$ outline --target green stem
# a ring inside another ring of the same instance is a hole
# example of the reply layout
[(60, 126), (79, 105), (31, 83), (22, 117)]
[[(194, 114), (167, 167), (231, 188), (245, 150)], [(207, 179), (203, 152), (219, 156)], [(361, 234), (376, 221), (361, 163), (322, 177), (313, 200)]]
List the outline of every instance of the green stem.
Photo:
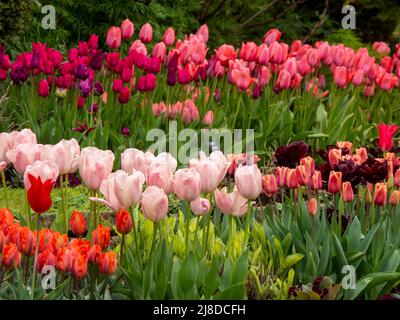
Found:
[(235, 218), (231, 215), (229, 215), (228, 218), (228, 223), (229, 229), (227, 245), (228, 245), (228, 252), (232, 252), (232, 256), (233, 254), (234, 247), (233, 245), (234, 237), (233, 220)]
[(240, 92), (239, 95), (237, 103), (236, 112), (234, 117), (233, 126), (232, 124), (232, 129), (236, 129), (235, 128), (236, 123), (240, 108), (241, 100), (242, 96), (242, 92)]
[(158, 222), (153, 222), (153, 235), (152, 240), (151, 249), (149, 253), (148, 260), (149, 261), (153, 253), (155, 248), (156, 236), (158, 228)]
[(39, 239), (40, 223), (39, 214), (36, 214), (36, 227), (37, 225), (36, 232), (36, 237), (35, 252), (33, 268), (32, 279), (31, 295), (31, 299), (34, 300), (35, 287), (36, 283), (36, 276), (37, 262), (39, 246)]
[(246, 249), (249, 239), (250, 231), (250, 227), (251, 209), (251, 202), (249, 199), (248, 204), (248, 209), (246, 217), (245, 235), (244, 250)]
[(25, 206), (26, 216), (27, 224), (30, 230), (31, 229), (32, 229), (31, 223), (31, 219), (30, 206), (29, 204), (27, 194), (27, 190), (25, 193)]
[(190, 206), (188, 202), (184, 202), (186, 203), (187, 210), (186, 225), (186, 230), (185, 247), (185, 251), (186, 255), (188, 254), (189, 250), (189, 240), (190, 222), (190, 217), (191, 213)]
[(124, 264), (123, 263), (124, 254), (125, 240), (125, 234), (122, 234), (121, 246), (120, 251), (120, 265)]

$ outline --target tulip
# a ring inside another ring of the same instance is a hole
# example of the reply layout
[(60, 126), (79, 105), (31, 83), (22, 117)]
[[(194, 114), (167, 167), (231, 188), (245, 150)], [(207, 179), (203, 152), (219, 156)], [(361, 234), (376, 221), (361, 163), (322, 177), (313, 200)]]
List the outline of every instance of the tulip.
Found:
[(192, 167), (196, 169), (200, 176), (201, 182), (201, 192), (208, 193), (213, 192), (218, 186), (221, 181), (220, 173), (220, 169), (218, 166), (217, 162), (210, 158), (203, 158), (199, 160), (191, 160), (189, 164), (191, 168)]
[(95, 34), (91, 34), (93, 35), (90, 35), (88, 42), (88, 47), (93, 50), (96, 50), (98, 46), (98, 41), (99, 37)]
[[(26, 176), (27, 196), (30, 206), (37, 214), (41, 214), (47, 211), (52, 205), (52, 201), (50, 195), (55, 182), (51, 177), (46, 179), (42, 181), (41, 175), (46, 175), (40, 173), (36, 176), (32, 173), (28, 173)], [(56, 170), (54, 167), (54, 171)], [(58, 177), (58, 170), (57, 175)]]
[(119, 48), (121, 44), (121, 29), (118, 27), (113, 26), (109, 28), (106, 35), (106, 44), (109, 48), (114, 49)]
[(290, 169), (288, 168), (286, 172), (286, 176), (285, 179), (287, 187), (291, 189), (297, 189), (299, 186), (298, 178), (296, 169)]
[(208, 41), (209, 33), (208, 26), (206, 24), (202, 24), (198, 30), (197, 29), (196, 35), (200, 37), (203, 41), (205, 43), (209, 42)]
[(48, 159), (55, 163), (58, 166), (60, 175), (63, 175), (76, 172), (79, 166), (80, 154), (80, 147), (76, 139), (66, 140), (63, 139), (58, 143), (52, 147), (48, 155)]
[(173, 179), (173, 185), (174, 191), (178, 198), (184, 201), (190, 202), (198, 198), (200, 194), (201, 190), (201, 177), (198, 171), (194, 168), (186, 168), (184, 169), (180, 169), (175, 172)]
[(9, 244), (5, 246), (2, 253), (1, 261), (2, 267), (10, 269), (17, 268), (20, 266), (21, 260), (21, 254), (18, 250), (17, 246), (13, 243), (9, 243)]
[(116, 225), (118, 232), (124, 235), (129, 233), (132, 229), (133, 225), (132, 217), (128, 211), (126, 210), (121, 210), (117, 212), (116, 217)]
[(128, 173), (128, 174), (132, 174), (133, 172), (137, 171), (141, 172), (145, 177), (147, 173), (147, 168), (148, 164), (154, 156), (151, 153), (152, 158), (149, 157), (151, 156), (146, 153), (146, 154), (140, 150), (133, 148), (127, 148), (121, 155), (121, 169)]
[(38, 89), (38, 95), (41, 97), (48, 97), (50, 94), (50, 90), (48, 81), (44, 79), (43, 79), (39, 82)]
[(166, 58), (166, 45), (163, 43), (165, 42), (160, 42), (156, 44), (153, 49), (153, 57), (157, 57), (162, 63), (164, 63)]
[(115, 253), (116, 252), (110, 251), (108, 252), (104, 252), (99, 255), (98, 262), (99, 272), (108, 276), (112, 275), (116, 272), (117, 268), (117, 257)]
[(69, 223), (70, 228), (73, 234), (80, 236), (84, 235), (87, 231), (87, 225), (85, 217), (83, 213), (74, 210), (72, 213)]
[(172, 46), (175, 41), (175, 32), (173, 28), (171, 27), (169, 27), (165, 32), (162, 39), (163, 43), (165, 43), (166, 46)]
[(315, 170), (315, 162), (313, 158), (309, 156), (305, 157), (300, 159), (300, 165), (303, 165), (305, 168), (306, 172), (306, 176), (309, 178), (314, 174)]
[(300, 186), (304, 186), (308, 185), (309, 181), (309, 176), (308, 178), (306, 167), (302, 165), (300, 165), (295, 168), (296, 172), (297, 179), (298, 183)]
[(76, 280), (80, 280), (84, 279), (87, 273), (87, 259), (85, 255), (78, 252), (73, 255), (73, 259), (71, 271), (72, 277)]
[(164, 190), (164, 192), (168, 194), (172, 192), (173, 192), (173, 175), (172, 171), (170, 167), (165, 165), (157, 165), (156, 163), (152, 165), (148, 168), (147, 175), (147, 184), (150, 186), (156, 186)]
[(79, 172), (82, 179), (86, 185), (90, 190), (98, 190), (102, 182), (112, 171), (115, 157), (113, 153), (108, 150), (104, 151), (93, 147), (87, 147), (81, 150), (81, 156), (79, 166)]
[(190, 203), (190, 207), (195, 216), (204, 216), (209, 213), (211, 209), (211, 205), (209, 200), (204, 198), (198, 198)]
[(242, 59), (249, 62), (254, 61), (256, 58), (258, 48), (257, 47), (256, 43), (250, 41), (242, 45), (240, 52), (240, 56), (241, 58)]
[(28, 165), (32, 165), (35, 161), (40, 160), (41, 154), (41, 149), (39, 145), (35, 143), (23, 143), (16, 146), (17, 147), (10, 150), (6, 152), (6, 156), (13, 164), (16, 170), (19, 174), (23, 175)]
[(56, 264), (56, 257), (52, 250), (50, 249), (46, 249), (38, 255), (36, 269), (38, 273), (41, 273), (43, 268), (46, 266), (55, 266)]
[(214, 192), (216, 206), (221, 210), (221, 212), (225, 214), (239, 217), (243, 215), (247, 212), (247, 200), (240, 194), (235, 185), (233, 192), (228, 193), (226, 187), (220, 190), (216, 189)]
[(389, 199), (389, 203), (393, 206), (397, 206), (399, 204), (400, 200), (400, 191), (398, 190), (394, 190), (391, 195)]
[(35, 236), (33, 232), (28, 228), (30, 227), (21, 227), (19, 230), (16, 244), (17, 244), (18, 249), (21, 253), (22, 255), (26, 256), (30, 256), (34, 255), (35, 241)]
[(348, 82), (348, 73), (346, 67), (342, 66), (339, 66), (335, 68), (334, 75), (334, 83), (339, 87), (343, 88), (347, 86)]
[(149, 23), (147, 23), (143, 25), (140, 30), (139, 35), (140, 40), (144, 43), (148, 43), (152, 41), (152, 36), (153, 32), (152, 27)]
[(254, 199), (258, 197), (262, 190), (262, 175), (257, 165), (253, 164), (254, 165), (239, 166), (235, 173), (235, 183), (239, 192), (244, 198), (249, 199)]
[(308, 208), (308, 213), (312, 216), (314, 217), (317, 213), (318, 209), (317, 200), (315, 198), (311, 198), (308, 203), (307, 210)]
[(351, 183), (348, 181), (347, 181), (342, 184), (342, 198), (344, 202), (352, 202), (354, 199), (354, 195)]
[(394, 179), (394, 183), (396, 187), (399, 187), (400, 185), (400, 169), (397, 169), (395, 172)]
[(398, 126), (394, 125), (395, 124), (389, 125), (382, 123), (381, 125), (377, 124), (377, 127), (379, 131), (379, 148), (383, 151), (389, 151), (392, 149), (393, 141), (393, 137), (396, 132), (397, 132), (398, 128)]
[(98, 245), (104, 250), (109, 246), (110, 240), (110, 229), (109, 227), (105, 227), (101, 224), (99, 224), (96, 229), (95, 228), (92, 232), (92, 243)]
[(142, 212), (147, 219), (154, 222), (157, 222), (163, 219), (166, 215), (168, 211), (168, 198), (164, 191), (160, 188), (155, 186), (148, 186), (142, 195), (141, 204)]
[(281, 36), (281, 32), (277, 29), (271, 29), (263, 36), (262, 40), (263, 42), (269, 45), (276, 41), (279, 41)]
[(121, 104), (127, 104), (129, 102), (130, 98), (130, 89), (126, 87), (122, 87), (122, 88), (118, 95), (118, 102)]
[(124, 209), (128, 209), (133, 206), (134, 206), (139, 202), (142, 192), (142, 186), (145, 181), (144, 175), (140, 172), (135, 172), (131, 175), (121, 170), (116, 171), (116, 172), (109, 174), (107, 178), (102, 181), (100, 188), (100, 192), (104, 195), (105, 199), (91, 198), (91, 200), (100, 202), (110, 207), (115, 212)]
[(335, 165), (338, 165), (340, 160), (342, 159), (342, 151), (341, 149), (331, 148), (333, 149), (329, 149), (328, 155), (329, 163), (332, 169)]
[(271, 174), (270, 174), (263, 176), (262, 184), (263, 190), (266, 195), (270, 197), (278, 191), (277, 181), (276, 180), (275, 175)]
[(384, 206), (386, 202), (387, 198), (387, 185), (384, 183), (378, 183), (375, 185), (374, 200), (374, 204), (380, 206)]
[(10, 209), (6, 208), (1, 208), (0, 211), (0, 230), (4, 230), (11, 226), (14, 221), (14, 217)]
[(87, 254), (88, 263), (95, 264), (93, 263), (97, 263), (99, 257), (102, 251), (101, 247), (99, 245), (95, 244), (91, 246), (87, 253)]
[(331, 171), (329, 176), (328, 185), (328, 191), (331, 193), (337, 193), (341, 191), (342, 183), (342, 173), (340, 172)]
[(126, 40), (131, 38), (134, 32), (134, 24), (128, 19), (126, 19), (122, 22), (121, 27), (121, 31), (122, 39)]
[(237, 53), (235, 50), (233, 46), (224, 44), (221, 46), (215, 51), (217, 59), (219, 60), (223, 67), (224, 66), (228, 66), (229, 62), (229, 61), (237, 59), (236, 58)]

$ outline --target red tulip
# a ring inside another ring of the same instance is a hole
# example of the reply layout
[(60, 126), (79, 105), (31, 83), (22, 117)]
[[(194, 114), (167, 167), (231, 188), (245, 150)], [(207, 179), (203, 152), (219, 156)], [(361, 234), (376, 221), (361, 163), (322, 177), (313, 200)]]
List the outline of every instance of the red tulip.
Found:
[(130, 98), (130, 89), (126, 87), (123, 87), (119, 93), (118, 96), (118, 102), (121, 104), (125, 104), (129, 102)]
[(42, 97), (48, 97), (50, 95), (50, 91), (49, 84), (47, 81), (47, 80), (44, 79), (40, 81), (38, 88), (38, 95)]
[(393, 142), (392, 140), (394, 135), (397, 131), (398, 130), (398, 126), (393, 124), (389, 125), (382, 123), (381, 125), (377, 124), (377, 126), (379, 133), (379, 148), (383, 151), (388, 151), (392, 149)]
[(110, 276), (116, 272), (117, 266), (117, 256), (115, 252), (111, 251), (107, 252), (104, 252), (100, 254), (98, 261), (99, 272), (106, 275)]
[(130, 214), (127, 210), (121, 210), (117, 212), (116, 217), (116, 226), (119, 233), (124, 234), (128, 234), (132, 229), (133, 223), (132, 218)]
[(43, 182), (42, 181), (40, 176), (36, 178), (36, 177), (28, 173), (28, 178), (31, 185), (27, 192), (28, 201), (31, 207), (36, 213), (40, 214), (46, 212), (52, 205), (52, 201), (50, 195), (55, 182), (51, 178)]
[(13, 243), (10, 243), (4, 247), (1, 260), (1, 263), (3, 267), (10, 269), (19, 267), (21, 262), (21, 254), (18, 250), (17, 246)]
[(70, 219), (69, 223), (72, 233), (78, 236), (80, 236), (86, 233), (87, 229), (87, 224), (84, 216), (83, 213), (82, 213), (78, 211), (73, 211)]
[(331, 171), (329, 176), (328, 185), (328, 191), (331, 193), (337, 193), (341, 191), (342, 183), (342, 173), (340, 172)]
[(107, 248), (109, 244), (110, 240), (110, 228), (108, 227), (104, 227), (104, 226), (100, 224), (92, 233), (92, 240), (93, 244), (99, 244), (102, 249), (103, 250)]
[(352, 202), (354, 199), (354, 195), (352, 187), (350, 182), (348, 181), (347, 181), (343, 183), (342, 188), (342, 197), (344, 202)]

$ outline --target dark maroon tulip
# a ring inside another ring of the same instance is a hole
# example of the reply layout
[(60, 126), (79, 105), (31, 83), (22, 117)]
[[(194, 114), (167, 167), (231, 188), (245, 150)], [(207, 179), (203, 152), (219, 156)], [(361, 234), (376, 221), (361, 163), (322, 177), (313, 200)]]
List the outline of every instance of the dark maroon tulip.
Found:
[(387, 178), (388, 172), (388, 165), (386, 160), (382, 162), (380, 162), (374, 159), (370, 158), (369, 157), (360, 167), (360, 172), (364, 180), (373, 184), (382, 181)]
[(276, 149), (275, 153), (276, 165), (279, 166), (285, 166), (291, 168), (295, 168), (299, 162), (301, 158), (307, 156), (309, 147), (307, 144), (302, 141), (297, 141), (285, 146), (281, 146)]

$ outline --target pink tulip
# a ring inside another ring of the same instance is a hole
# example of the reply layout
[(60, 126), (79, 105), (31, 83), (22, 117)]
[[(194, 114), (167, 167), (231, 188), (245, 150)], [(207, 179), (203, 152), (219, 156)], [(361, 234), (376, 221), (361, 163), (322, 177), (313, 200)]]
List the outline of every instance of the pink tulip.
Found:
[(115, 212), (135, 206), (140, 201), (142, 194), (142, 186), (145, 181), (145, 177), (142, 173), (137, 171), (130, 175), (124, 171), (119, 170), (110, 174), (109, 174), (107, 178), (103, 180), (100, 187), (100, 191), (103, 195), (105, 199), (102, 199), (93, 197), (89, 198), (94, 201), (100, 202), (111, 208)]
[(21, 131), (13, 131), (10, 133), (11, 137), (11, 142), (10, 147), (11, 149), (16, 148), (19, 144), (26, 143), (31, 143), (35, 144), (37, 143), (37, 139), (35, 133), (32, 132), (31, 129), (24, 129)]
[(59, 175), (59, 168), (54, 162), (46, 160), (47, 161), (35, 161), (32, 165), (28, 165), (26, 168), (24, 175), (24, 185), (26, 190), (30, 189), (31, 184), (30, 180), (27, 175), (31, 175), (36, 178), (40, 177), (42, 182), (46, 181), (50, 179), (51, 181), (55, 183)]
[(169, 166), (163, 165), (158, 165), (156, 162), (153, 166), (152, 164), (148, 169), (147, 174), (147, 184), (150, 186), (156, 186), (164, 190), (167, 194), (173, 192), (173, 173), (171, 170)]
[[(219, 181), (222, 181), (225, 177), (229, 167), (230, 167), (230, 164), (225, 156), (221, 151), (217, 150), (212, 152), (211, 153), (209, 157), (211, 159), (216, 163), (219, 169), (218, 177)], [(201, 158), (206, 156), (202, 156), (202, 153), (200, 153)]]
[(201, 190), (201, 179), (200, 175), (196, 169), (192, 168), (183, 168), (185, 169), (180, 169), (175, 172), (173, 179), (173, 185), (174, 191), (178, 198), (184, 201), (190, 202), (198, 198), (200, 194)]
[(388, 43), (382, 42), (374, 42), (372, 46), (373, 50), (378, 53), (381, 54), (385, 54), (385, 55), (390, 53), (390, 47), (386, 44)]
[(258, 47), (257, 54), (257, 62), (262, 65), (267, 65), (269, 61), (269, 49), (267, 44), (262, 44)]
[(6, 155), (6, 154), (10, 149), (12, 145), (11, 136), (9, 133), (5, 132), (1, 132), (0, 135), (0, 161), (4, 161), (8, 163), (9, 161), (9, 160)]
[(168, 197), (162, 189), (155, 186), (149, 186), (143, 193), (141, 200), (141, 208), (144, 215), (148, 220), (155, 222), (162, 220), (167, 214), (168, 210)]
[(334, 73), (334, 81), (337, 86), (343, 88), (347, 86), (348, 82), (348, 75), (346, 67), (343, 66), (339, 66), (335, 68)]
[(276, 85), (281, 89), (288, 89), (290, 86), (291, 77), (289, 72), (284, 69), (282, 69), (279, 73)]
[(228, 66), (229, 62), (229, 61), (237, 59), (236, 58), (237, 53), (235, 50), (233, 46), (224, 44), (215, 50), (216, 56), (222, 65), (223, 66)]
[(63, 139), (58, 143), (51, 148), (47, 156), (48, 159), (54, 162), (58, 166), (60, 174), (62, 175), (76, 172), (79, 166), (80, 152), (80, 147), (76, 139), (66, 140)]
[(263, 36), (262, 40), (263, 42), (269, 45), (274, 42), (277, 41), (279, 41), (281, 36), (281, 32), (277, 29), (271, 29)]
[(166, 152), (162, 152), (156, 156), (151, 163), (152, 166), (168, 166), (170, 169), (172, 173), (174, 173), (177, 167), (177, 162), (176, 160), (170, 153)]
[(257, 55), (257, 51), (258, 49), (256, 43), (250, 41), (242, 45), (240, 52), (240, 56), (243, 60), (251, 62), (251, 61), (255, 61)]
[(196, 33), (196, 35), (200, 37), (203, 41), (205, 43), (207, 43), (208, 42), (209, 34), (208, 26), (205, 24), (203, 24), (198, 30)]
[(106, 35), (106, 45), (112, 49), (115, 49), (120, 47), (121, 43), (121, 29), (118, 27), (113, 26), (109, 28)]
[(46, 79), (42, 79), (39, 83), (38, 88), (38, 95), (41, 97), (48, 97), (50, 94), (50, 89), (48, 81)]
[(209, 158), (205, 158), (198, 160), (190, 160), (190, 167), (195, 169), (200, 174), (201, 184), (201, 192), (209, 193), (214, 191), (218, 186), (221, 181), (219, 174), (219, 168), (216, 162)]
[(139, 35), (140, 40), (144, 43), (148, 43), (152, 41), (153, 31), (152, 26), (148, 23), (147, 23), (143, 25), (140, 30)]
[(102, 182), (112, 171), (115, 157), (113, 153), (109, 150), (104, 151), (94, 147), (87, 147), (82, 149), (79, 167), (79, 172), (81, 177), (83, 181), (90, 190), (98, 190)]
[(167, 46), (172, 46), (175, 41), (175, 32), (173, 28), (174, 27), (169, 27), (165, 32), (162, 39), (163, 43)]
[(153, 57), (155, 57), (159, 58), (162, 63), (164, 63), (166, 58), (166, 45), (163, 43), (165, 42), (160, 42), (156, 44), (153, 49)]
[(133, 172), (138, 171), (142, 173), (145, 177), (147, 171), (148, 163), (150, 155), (154, 158), (154, 155), (145, 153), (140, 150), (133, 148), (127, 148), (121, 155), (121, 169), (128, 173), (128, 174), (132, 174)]
[(28, 165), (32, 165), (35, 161), (40, 160), (41, 156), (41, 149), (39, 144), (33, 143), (21, 143), (17, 147), (6, 152), (6, 156), (13, 164), (16, 170), (19, 174), (23, 175)]
[(211, 205), (209, 200), (204, 198), (198, 198), (190, 203), (190, 206), (192, 211), (194, 215), (199, 216), (203, 216), (209, 213), (211, 209)]
[(240, 166), (236, 169), (235, 176), (235, 182), (239, 192), (244, 198), (249, 199), (254, 199), (258, 197), (262, 190), (262, 175), (257, 165), (255, 164), (253, 165)]
[(240, 90), (244, 91), (248, 89), (251, 85), (253, 81), (251, 77), (249, 69), (245, 67), (238, 69), (235, 68), (231, 70), (231, 73), (232, 79), (235, 84), (238, 88)]
[(146, 45), (140, 40), (138, 39), (134, 41), (130, 47), (129, 52), (130, 54), (132, 51), (136, 51), (136, 53), (139, 53), (143, 55), (143, 56), (147, 56), (147, 50)]
[(2, 172), (7, 166), (8, 165), (6, 161), (0, 161), (0, 172)]
[(211, 126), (213, 124), (214, 120), (214, 114), (212, 110), (208, 110), (203, 119), (203, 124), (206, 125)]
[(122, 22), (121, 27), (121, 31), (122, 39), (126, 40), (131, 38), (134, 32), (134, 24), (128, 19), (126, 19)]
[(237, 216), (241, 216), (247, 212), (247, 200), (242, 197), (235, 186), (233, 192), (229, 193), (227, 192), (227, 188), (225, 187), (221, 190), (216, 189), (214, 192), (216, 206), (220, 209), (222, 213), (229, 215)]

